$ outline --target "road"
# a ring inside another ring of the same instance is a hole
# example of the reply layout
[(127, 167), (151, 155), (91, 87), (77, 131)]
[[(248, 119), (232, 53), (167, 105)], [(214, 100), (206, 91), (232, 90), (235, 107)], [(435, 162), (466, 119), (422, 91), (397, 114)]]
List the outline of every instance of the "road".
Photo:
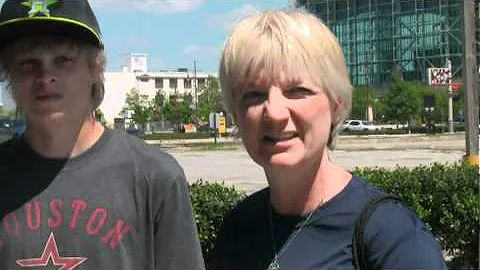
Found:
[[(460, 133), (431, 136), (419, 135), (400, 135), (350, 136), (341, 136), (338, 141), (336, 150), (330, 153), (330, 159), (348, 170), (352, 170), (356, 167), (376, 167), (393, 168), (399, 166), (411, 167), (430, 164), (435, 162), (444, 163), (451, 163), (461, 160), (465, 152), (465, 133)], [(251, 160), (245, 150), (229, 151), (204, 151), (198, 152), (181, 150), (177, 148), (169, 148), (165, 150), (173, 155), (183, 167), (188, 180), (193, 181), (200, 179), (208, 181), (223, 182), (227, 185), (232, 186), (250, 193), (267, 186), (262, 168)]]
[[(193, 181), (200, 179), (208, 181), (222, 182), (229, 186), (233, 186), (248, 193), (253, 192), (266, 186), (265, 177), (262, 168), (252, 161), (244, 150), (234, 151), (204, 151), (200, 152), (180, 151), (170, 149), (166, 151), (175, 157), (184, 169), (188, 180)], [(464, 152), (460, 150), (440, 150), (418, 149), (408, 149), (406, 150), (338, 150), (331, 153), (331, 159), (348, 170), (351, 170), (356, 167), (378, 167), (394, 168), (397, 164), (403, 166), (410, 167), (437, 162), (454, 162), (462, 158)]]

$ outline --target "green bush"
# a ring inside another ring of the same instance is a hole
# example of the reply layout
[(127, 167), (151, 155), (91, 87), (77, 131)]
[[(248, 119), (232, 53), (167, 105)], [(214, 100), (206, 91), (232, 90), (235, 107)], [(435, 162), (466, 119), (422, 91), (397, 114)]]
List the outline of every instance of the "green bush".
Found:
[(478, 250), (480, 212), (479, 207), (480, 201), (478, 193), (479, 183), (479, 176), (478, 169), (465, 163), (449, 164), (440, 164), (436, 163), (429, 166), (421, 166), (410, 169), (402, 167), (398, 167), (392, 170), (380, 168), (356, 168), (354, 173), (365, 179), (373, 185), (378, 187), (386, 192), (399, 196), (411, 207), (430, 228), (440, 243), (443, 249), (453, 256), (451, 268), (461, 268), (478, 267)]
[[(190, 193), (194, 215), (198, 230), (203, 255), (206, 260), (208, 258), (208, 254), (213, 247), (219, 230), (223, 220), (224, 215), (236, 205), (241, 200), (245, 197), (245, 193), (238, 191), (232, 187), (227, 187), (221, 184), (215, 183), (207, 183), (200, 179), (190, 185)], [(206, 265), (209, 265), (208, 261), (206, 261)]]

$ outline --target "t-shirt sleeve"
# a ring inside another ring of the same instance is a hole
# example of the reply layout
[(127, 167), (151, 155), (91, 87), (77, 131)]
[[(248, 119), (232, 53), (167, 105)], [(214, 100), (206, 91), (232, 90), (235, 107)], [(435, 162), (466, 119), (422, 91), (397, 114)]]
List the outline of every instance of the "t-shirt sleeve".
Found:
[(155, 217), (154, 247), (155, 269), (205, 269), (196, 226), (193, 219), (191, 203), (188, 190), (188, 185), (183, 172), (176, 174), (176, 180), (171, 182), (166, 195), (163, 199)]
[(372, 214), (366, 228), (364, 242), (367, 246), (367, 250), (369, 265), (376, 269), (447, 269), (440, 247), (424, 223), (409, 209), (397, 202), (390, 202), (379, 205)]

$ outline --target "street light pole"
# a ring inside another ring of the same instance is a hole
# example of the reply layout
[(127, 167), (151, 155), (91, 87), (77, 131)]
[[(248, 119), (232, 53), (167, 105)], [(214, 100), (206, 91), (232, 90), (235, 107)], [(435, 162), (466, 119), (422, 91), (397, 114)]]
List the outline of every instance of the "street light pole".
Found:
[(450, 59), (448, 59), (446, 65), (446, 67), (448, 71), (448, 127), (449, 133), (454, 133), (453, 116), (453, 91), (452, 82), (453, 84), (452, 77), (452, 65)]

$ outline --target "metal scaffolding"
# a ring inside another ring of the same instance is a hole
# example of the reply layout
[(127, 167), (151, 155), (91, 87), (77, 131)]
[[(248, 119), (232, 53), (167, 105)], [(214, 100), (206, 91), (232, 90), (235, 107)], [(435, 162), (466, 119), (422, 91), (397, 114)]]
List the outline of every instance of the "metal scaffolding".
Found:
[[(297, 0), (294, 4), (298, 7), (303, 7), (316, 15), (325, 22), (336, 35), (344, 51), (348, 69), (353, 85), (372, 85), (381, 90), (390, 82), (392, 73), (397, 72), (406, 80), (427, 82), (427, 67), (442, 67), (446, 65), (447, 59), (451, 60), (453, 68), (453, 81), (461, 81), (462, 69), (461, 5), (463, 0)], [(480, 0), (475, 0), (477, 17)], [(480, 35), (477, 29), (477, 41), (480, 41)]]

